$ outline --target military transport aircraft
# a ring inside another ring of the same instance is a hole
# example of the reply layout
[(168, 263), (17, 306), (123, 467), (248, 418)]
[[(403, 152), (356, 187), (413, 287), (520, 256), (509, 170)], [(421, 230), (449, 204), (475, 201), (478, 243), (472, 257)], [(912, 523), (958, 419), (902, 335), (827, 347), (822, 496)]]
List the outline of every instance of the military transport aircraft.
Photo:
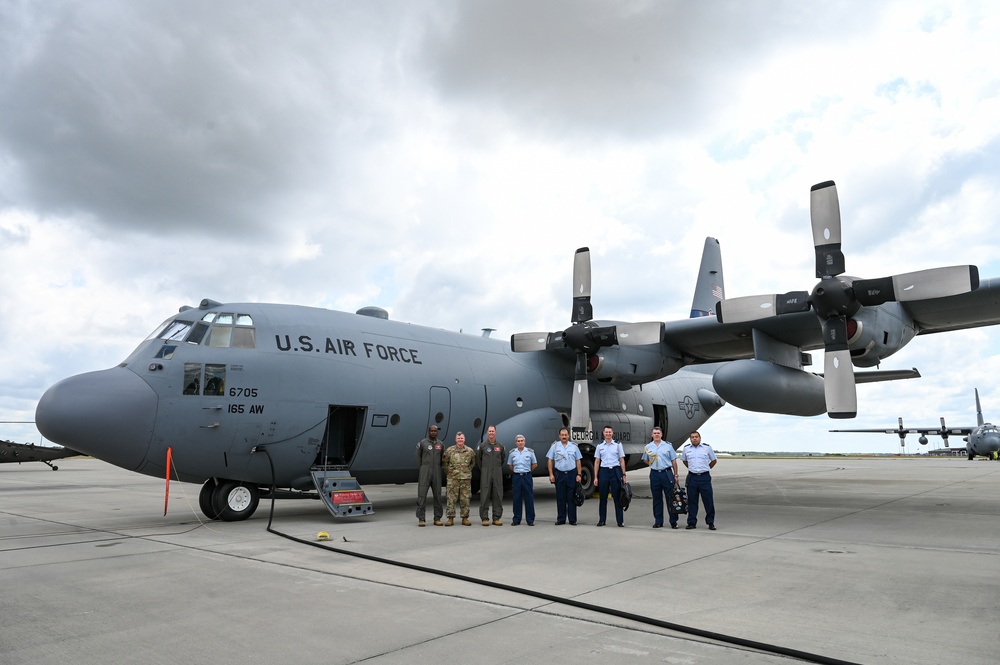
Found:
[(33, 444), (23, 444), (4, 440), (0, 442), (0, 464), (7, 463), (40, 462), (47, 465), (53, 470), (58, 470), (58, 466), (51, 463), (56, 460), (81, 455), (77, 451), (62, 447), (37, 446)]
[[(367, 306), (355, 314), (282, 304), (219, 303), (208, 299), (167, 319), (117, 367), (70, 377), (49, 388), (37, 404), (36, 423), (44, 437), (127, 469), (163, 478), (169, 448), (173, 452), (172, 477), (203, 484), (199, 504), (209, 518), (244, 520), (254, 512), (263, 491), (327, 491), (315, 469), (343, 464), (360, 483), (413, 482), (418, 476), (413, 446), (436, 423), (444, 440), (461, 429), (474, 441), (493, 423), (502, 442), (522, 433), (536, 452), (544, 452), (561, 427), (570, 425), (586, 456), (593, 455), (595, 434), (609, 423), (625, 446), (627, 468), (635, 468), (654, 425), (664, 427), (665, 437), (677, 447), (727, 401), (747, 410), (799, 415), (844, 415), (857, 409), (843, 397), (856, 389), (849, 361), (870, 368), (920, 334), (1000, 323), (1000, 282), (979, 282), (974, 266), (926, 271), (878, 281), (843, 279), (839, 213), (832, 182), (813, 189), (812, 219), (820, 284), (813, 293), (769, 300), (773, 316), (761, 317), (763, 303), (739, 307), (740, 300), (722, 300), (726, 318), (715, 304), (724, 296), (719, 242), (708, 238), (691, 313), (717, 313), (669, 322), (627, 323), (592, 319), (590, 251), (583, 247), (575, 255), (570, 326), (562, 331), (514, 334), (509, 342), (392, 321), (383, 309)], [(802, 351), (820, 348), (827, 349), (827, 380), (803, 370), (810, 357)]]
[(916, 427), (904, 428), (902, 416), (898, 420), (898, 427), (894, 429), (846, 429), (830, 430), (831, 432), (846, 433), (876, 433), (897, 434), (900, 440), (900, 446), (905, 445), (906, 434), (919, 433), (918, 442), (922, 445), (927, 445), (928, 441), (927, 434), (937, 435), (942, 438), (945, 447), (949, 447), (948, 439), (950, 435), (963, 436), (966, 443), (966, 451), (971, 462), (977, 454), (992, 459), (997, 459), (997, 454), (1000, 450), (1000, 428), (990, 423), (984, 422), (978, 390), (975, 388), (975, 396), (978, 426), (950, 427), (946, 426), (944, 417), (940, 417), (940, 427)]

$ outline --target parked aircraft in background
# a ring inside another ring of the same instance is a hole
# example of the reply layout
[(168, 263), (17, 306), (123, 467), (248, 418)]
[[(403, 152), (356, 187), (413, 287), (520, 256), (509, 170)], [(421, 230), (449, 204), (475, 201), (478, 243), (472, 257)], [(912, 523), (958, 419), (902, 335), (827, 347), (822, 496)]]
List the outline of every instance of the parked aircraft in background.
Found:
[[(734, 301), (721, 301), (727, 312), (673, 321), (632, 323), (592, 319), (590, 250), (582, 248), (575, 253), (570, 326), (560, 331), (516, 334), (507, 342), (388, 320), (385, 310), (368, 306), (354, 314), (282, 304), (220, 303), (207, 299), (167, 319), (117, 367), (67, 378), (48, 389), (37, 404), (36, 423), (43, 436), (127, 469), (154, 476), (166, 476), (168, 448), (173, 452), (172, 477), (202, 484), (201, 507), (208, 517), (235, 520), (248, 518), (272, 485), (299, 493), (314, 488), (327, 500), (324, 468), (343, 465), (361, 483), (411, 482), (418, 478), (414, 448), (431, 423), (439, 425), (443, 441), (460, 429), (475, 443), (492, 423), (508, 445), (520, 433), (542, 455), (561, 427), (572, 426), (574, 439), (589, 457), (604, 425), (612, 425), (625, 447), (628, 468), (636, 468), (653, 426), (663, 427), (666, 439), (678, 446), (727, 401), (748, 410), (797, 415), (822, 414), (829, 402), (834, 416), (848, 415), (847, 384), (853, 397), (855, 380), (847, 361), (870, 368), (920, 334), (1000, 323), (1000, 281), (977, 282), (975, 268), (943, 269), (865, 282), (863, 296), (843, 277), (839, 216), (832, 182), (813, 189), (813, 224), (820, 284), (813, 292), (782, 301), (775, 317), (731, 316)], [(712, 312), (725, 293), (718, 241), (708, 238), (691, 313)], [(839, 387), (825, 393), (823, 378), (802, 370), (810, 357), (803, 350), (827, 348), (827, 381)], [(872, 373), (865, 380), (899, 378), (889, 373)]]
[(58, 466), (51, 463), (56, 460), (79, 455), (77, 451), (62, 447), (50, 447), (31, 444), (16, 443), (8, 441), (0, 441), (0, 464), (30, 462), (40, 462), (47, 465), (53, 470), (58, 470)]
[(928, 441), (927, 435), (936, 435), (941, 437), (945, 447), (949, 447), (948, 438), (953, 435), (964, 437), (968, 459), (973, 460), (976, 455), (984, 456), (991, 459), (997, 459), (1000, 452), (1000, 428), (990, 423), (984, 422), (977, 388), (975, 394), (977, 417), (978, 422), (977, 426), (950, 427), (946, 426), (944, 417), (940, 417), (940, 427), (915, 427), (905, 428), (903, 424), (903, 417), (899, 418), (897, 429), (855, 429), (831, 430), (831, 432), (854, 433), (878, 433), (895, 434), (899, 436), (901, 446), (905, 445), (905, 438), (907, 434), (920, 434), (918, 441), (921, 445), (926, 445)]

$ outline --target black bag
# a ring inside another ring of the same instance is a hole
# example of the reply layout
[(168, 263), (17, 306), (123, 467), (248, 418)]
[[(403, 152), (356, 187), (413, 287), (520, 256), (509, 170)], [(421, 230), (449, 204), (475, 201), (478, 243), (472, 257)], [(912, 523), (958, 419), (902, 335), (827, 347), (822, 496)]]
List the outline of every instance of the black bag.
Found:
[(668, 502), (668, 509), (671, 514), (687, 514), (687, 508), (688, 502), (686, 488), (676, 483), (671, 493)]
[(573, 494), (573, 500), (574, 504), (578, 507), (583, 506), (586, 497), (584, 491), (582, 483), (578, 481), (575, 486)]
[(623, 511), (627, 511), (629, 507), (633, 494), (630, 485), (626, 482), (622, 482), (619, 499)]

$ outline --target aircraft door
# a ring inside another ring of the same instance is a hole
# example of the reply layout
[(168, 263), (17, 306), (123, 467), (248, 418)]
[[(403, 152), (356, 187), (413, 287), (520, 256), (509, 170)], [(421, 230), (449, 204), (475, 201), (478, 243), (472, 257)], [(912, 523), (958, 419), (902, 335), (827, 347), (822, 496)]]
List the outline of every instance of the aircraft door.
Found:
[(358, 448), (363, 432), (367, 409), (363, 407), (340, 405), (329, 405), (327, 423), (316, 461), (317, 465), (350, 465), (353, 461)]
[(428, 426), (435, 423), (439, 428), (439, 438), (446, 441), (448, 437), (451, 408), (451, 394), (448, 388), (440, 386), (432, 386), (430, 389), (430, 395), (428, 419)]

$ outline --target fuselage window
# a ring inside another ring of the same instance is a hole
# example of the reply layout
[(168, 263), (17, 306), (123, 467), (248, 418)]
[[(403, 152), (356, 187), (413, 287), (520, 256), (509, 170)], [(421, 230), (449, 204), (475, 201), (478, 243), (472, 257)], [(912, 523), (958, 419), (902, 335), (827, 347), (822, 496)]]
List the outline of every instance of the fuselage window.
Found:
[(205, 388), (204, 395), (209, 396), (220, 396), (225, 394), (225, 386), (226, 364), (206, 364), (205, 369)]
[(184, 384), (183, 395), (198, 395), (200, 392), (201, 363), (185, 363), (184, 368)]
[(170, 323), (159, 336), (160, 338), (171, 341), (182, 341), (191, 327), (192, 323), (188, 321), (181, 321), (177, 320)]
[(208, 323), (200, 322), (195, 323), (191, 333), (186, 340), (187, 343), (197, 345), (201, 343), (209, 329)]

